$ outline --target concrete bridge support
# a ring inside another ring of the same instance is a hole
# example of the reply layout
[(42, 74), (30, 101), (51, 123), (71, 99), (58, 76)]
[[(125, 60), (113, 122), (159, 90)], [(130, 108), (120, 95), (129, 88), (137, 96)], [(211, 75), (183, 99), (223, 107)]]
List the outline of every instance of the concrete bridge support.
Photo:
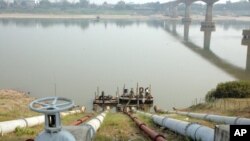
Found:
[(201, 31), (205, 32), (204, 33), (204, 49), (209, 49), (210, 47), (211, 34), (214, 30), (215, 32), (215, 25), (212, 19), (212, 14), (213, 4), (219, 0), (204, 0), (204, 3), (205, 1), (207, 5), (206, 12), (205, 21), (201, 23)]
[(187, 41), (189, 40), (189, 27), (191, 23), (190, 13), (191, 1), (186, 0), (188, 1), (185, 2), (185, 16), (182, 20), (182, 22), (184, 25), (184, 40)]
[(175, 36), (177, 33), (176, 28), (177, 22), (176, 18), (175, 20), (174, 18), (173, 20), (171, 20), (172, 28), (172, 32)]
[(190, 11), (191, 3), (185, 3), (185, 18), (188, 19), (190, 18)]
[(171, 14), (172, 12), (171, 17), (173, 18), (177, 18), (178, 17), (177, 6), (173, 6), (173, 8), (171, 5)]
[(246, 71), (250, 72), (250, 29), (248, 30), (243, 30), (243, 31), (242, 35), (243, 33), (242, 45), (246, 45), (247, 47), (247, 52), (246, 67)]
[(185, 22), (184, 25), (184, 39), (185, 41), (189, 41), (189, 27), (191, 22)]
[[(242, 45), (246, 45), (247, 47), (247, 54), (246, 67), (246, 71), (249, 72), (250, 72), (250, 29), (246, 30), (248, 29), (244, 30), (243, 29), (242, 36), (243, 34)], [(250, 3), (250, 0), (248, 0), (249, 1)]]

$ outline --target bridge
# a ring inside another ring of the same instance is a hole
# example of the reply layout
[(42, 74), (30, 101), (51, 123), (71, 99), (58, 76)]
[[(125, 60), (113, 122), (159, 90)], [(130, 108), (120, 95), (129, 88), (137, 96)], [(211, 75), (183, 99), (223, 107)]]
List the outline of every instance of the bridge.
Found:
[[(212, 19), (213, 15), (212, 13), (213, 7), (214, 4), (220, 0), (175, 0), (162, 4), (162, 5), (166, 10), (166, 15), (170, 15), (172, 18), (176, 18), (178, 17), (177, 13), (177, 9), (178, 5), (183, 4), (185, 5), (185, 14), (183, 18), (182, 17), (182, 21), (184, 25), (184, 36), (185, 40), (188, 40), (189, 28), (188, 28), (191, 22), (190, 12), (190, 8), (192, 3), (200, 1), (206, 3), (206, 8), (205, 21), (203, 22), (201, 22), (201, 28), (200, 30), (204, 32), (204, 48), (209, 48), (210, 45), (211, 33), (216, 30), (215, 28), (215, 24)], [(250, 30), (244, 30), (243, 33), (243, 39), (242, 43), (243, 45), (248, 43), (250, 39)], [(249, 50), (249, 54), (250, 56), (250, 52)], [(250, 60), (249, 58), (249, 62), (250, 64)], [(248, 0), (249, 1), (250, 3), (250, 0)]]
[[(189, 37), (187, 36), (189, 33), (189, 28), (188, 28), (191, 22), (190, 11), (191, 4), (198, 1), (202, 1), (202, 2), (206, 3), (206, 10), (205, 21), (201, 23), (201, 28), (200, 30), (204, 32), (204, 42), (204, 46), (205, 48), (209, 48), (210, 44), (210, 42), (209, 38), (211, 38), (211, 32), (214, 31), (215, 31), (215, 25), (212, 19), (213, 15), (212, 16), (212, 11), (214, 3), (218, 2), (220, 0), (174, 0), (176, 1), (171, 1), (163, 4), (163, 6), (166, 10), (167, 15), (169, 15), (173, 18), (176, 18), (177, 16), (177, 8), (179, 4), (184, 4), (185, 6), (185, 15), (182, 19), (182, 21), (184, 25), (184, 37)], [(189, 38), (185, 39), (188, 40), (188, 39)], [(209, 39), (207, 40), (205, 40), (205, 39)]]
[[(191, 50), (199, 55), (213, 64), (236, 78), (243, 80), (250, 79), (250, 30), (243, 30), (242, 36), (243, 34), (242, 45), (247, 45), (247, 53), (246, 68), (245, 70), (238, 67), (225, 61), (211, 51), (210, 48), (211, 35), (214, 30), (215, 32), (215, 24), (213, 21), (212, 16), (213, 18), (212, 11), (214, 3), (218, 2), (220, 0), (174, 0), (176, 1), (171, 1), (163, 4), (163, 7), (166, 8), (167, 15), (170, 15), (173, 19), (177, 18), (177, 8), (179, 4), (184, 4), (185, 6), (185, 14), (183, 18), (182, 17), (182, 22), (184, 25), (184, 43), (181, 38), (177, 33), (176, 30), (176, 20), (171, 20), (170, 22), (172, 23), (164, 23), (164, 30), (165, 30), (173, 35), (173, 36), (182, 41), (182, 43), (186, 46)], [(201, 22), (201, 26), (200, 30), (204, 32), (203, 49), (200, 47), (191, 42), (189, 42), (189, 27), (191, 23), (190, 10), (191, 4), (198, 1), (201, 1), (206, 3), (206, 8), (205, 21)], [(169, 26), (169, 25), (172, 25), (172, 31)]]
[[(222, 70), (228, 74), (238, 79), (243, 80), (250, 80), (250, 48), (248, 48), (247, 56), (246, 67), (245, 69), (241, 68), (230, 63), (221, 58), (210, 50), (209, 46), (202, 46), (204, 47), (199, 46), (192, 42), (188, 40), (188, 36), (189, 35), (184, 33), (184, 37), (177, 33), (176, 30), (176, 20), (167, 20), (169, 21), (164, 21), (164, 23), (161, 27), (168, 33), (174, 37), (178, 40), (189, 49), (193, 52), (206, 60), (218, 68)], [(250, 47), (250, 37), (249, 35), (247, 39), (243, 38), (242, 43), (242, 45), (247, 45)], [(204, 34), (204, 42), (206, 42), (210, 44), (211, 36), (206, 36), (207, 34), (208, 33)], [(189, 26), (184, 26), (184, 28), (189, 28)], [(211, 34), (211, 31), (204, 31), (206, 32), (210, 32)], [(190, 30), (188, 29), (184, 29), (184, 31), (186, 30)]]

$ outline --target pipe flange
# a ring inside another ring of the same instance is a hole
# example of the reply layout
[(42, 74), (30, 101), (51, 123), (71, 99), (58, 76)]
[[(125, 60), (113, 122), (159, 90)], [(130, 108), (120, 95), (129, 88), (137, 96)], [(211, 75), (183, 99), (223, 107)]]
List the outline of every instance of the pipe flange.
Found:
[(209, 114), (206, 114), (203, 118), (207, 120), (207, 116), (209, 116)]
[(86, 139), (87, 140), (92, 140), (92, 136), (93, 137), (91, 134), (91, 129), (93, 133), (94, 136), (95, 132), (96, 133), (94, 128), (90, 125), (89, 124), (85, 124), (82, 126), (86, 126), (89, 127), (87, 132)]
[(234, 125), (237, 125), (238, 120), (242, 117), (237, 117), (234, 121)]
[(99, 116), (102, 116), (104, 119), (105, 115), (102, 114), (104, 113), (100, 114)]
[(92, 118), (98, 120), (101, 126), (102, 121), (96, 117), (94, 118)]
[(135, 119), (139, 119), (138, 118), (134, 116), (135, 117), (131, 116), (132, 120), (135, 121)]
[(85, 126), (89, 127), (89, 129), (93, 131), (93, 136), (96, 132), (94, 128), (92, 128), (94, 127), (89, 124), (86, 123), (82, 125)]
[(153, 140), (156, 141), (157, 141), (158, 138), (161, 137), (165, 139), (165, 137), (163, 135), (159, 134), (155, 136)]
[(140, 125), (139, 123), (139, 127), (142, 131), (142, 127), (143, 125), (146, 126), (146, 124), (145, 123), (141, 123)]
[(192, 122), (188, 123), (188, 124), (185, 128), (184, 130), (186, 135), (187, 135), (187, 130), (189, 127), (190, 126), (194, 124), (198, 124), (194, 122)]
[(25, 127), (28, 127), (28, 121), (24, 118), (21, 119), (24, 120), (24, 121), (26, 125)]
[(162, 126), (164, 125), (164, 121), (169, 118), (166, 116), (162, 119), (161, 127)]
[(201, 126), (199, 127), (195, 130), (194, 136), (196, 140), (196, 134), (199, 129), (203, 127), (203, 126), (199, 125)]

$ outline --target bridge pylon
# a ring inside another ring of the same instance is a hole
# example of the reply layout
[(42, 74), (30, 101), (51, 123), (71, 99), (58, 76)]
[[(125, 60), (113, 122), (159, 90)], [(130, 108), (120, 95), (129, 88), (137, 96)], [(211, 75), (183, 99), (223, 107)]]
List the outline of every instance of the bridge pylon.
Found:
[(218, 1), (219, 0), (203, 0), (206, 4), (206, 10), (205, 21), (203, 22), (201, 22), (201, 28), (200, 30), (204, 32), (204, 47), (205, 49), (209, 49), (210, 48), (211, 34), (212, 32), (216, 30), (215, 26), (215, 22), (214, 24), (212, 17), (213, 17), (212, 11), (214, 3)]

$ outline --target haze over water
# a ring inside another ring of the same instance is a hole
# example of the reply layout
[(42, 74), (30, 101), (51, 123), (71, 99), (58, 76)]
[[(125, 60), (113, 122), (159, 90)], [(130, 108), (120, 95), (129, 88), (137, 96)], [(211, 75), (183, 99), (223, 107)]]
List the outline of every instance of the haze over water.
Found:
[[(151, 83), (152, 93), (155, 99), (155, 104), (165, 109), (169, 109), (172, 107), (183, 107), (190, 106), (195, 98), (199, 100), (204, 97), (207, 92), (216, 86), (219, 82), (241, 79), (242, 75), (248, 76), (246, 69), (247, 47), (241, 45), (242, 33), (242, 29), (248, 28), (250, 22), (240, 22), (224, 21), (216, 22), (216, 32), (212, 32), (211, 45), (209, 50), (203, 50), (203, 32), (200, 31), (200, 22), (193, 22), (190, 26), (189, 39), (188, 46), (183, 39), (183, 26), (180, 21), (176, 21), (176, 34), (172, 30), (174, 22), (170, 21), (143, 21), (121, 20), (94, 21), (92, 20), (16, 20), (6, 19), (0, 21), (0, 88), (9, 88), (26, 91), (30, 92), (32, 96), (38, 97), (51, 96), (55, 95), (55, 86), (56, 88), (56, 95), (71, 98), (78, 104), (87, 106), (89, 110), (92, 108), (92, 102), (97, 86), (107, 94), (115, 95), (118, 86), (121, 91), (124, 83), (128, 89), (132, 87), (135, 89), (137, 81), (140, 86), (148, 87)], [(220, 67), (221, 62), (226, 62), (225, 66)]]

